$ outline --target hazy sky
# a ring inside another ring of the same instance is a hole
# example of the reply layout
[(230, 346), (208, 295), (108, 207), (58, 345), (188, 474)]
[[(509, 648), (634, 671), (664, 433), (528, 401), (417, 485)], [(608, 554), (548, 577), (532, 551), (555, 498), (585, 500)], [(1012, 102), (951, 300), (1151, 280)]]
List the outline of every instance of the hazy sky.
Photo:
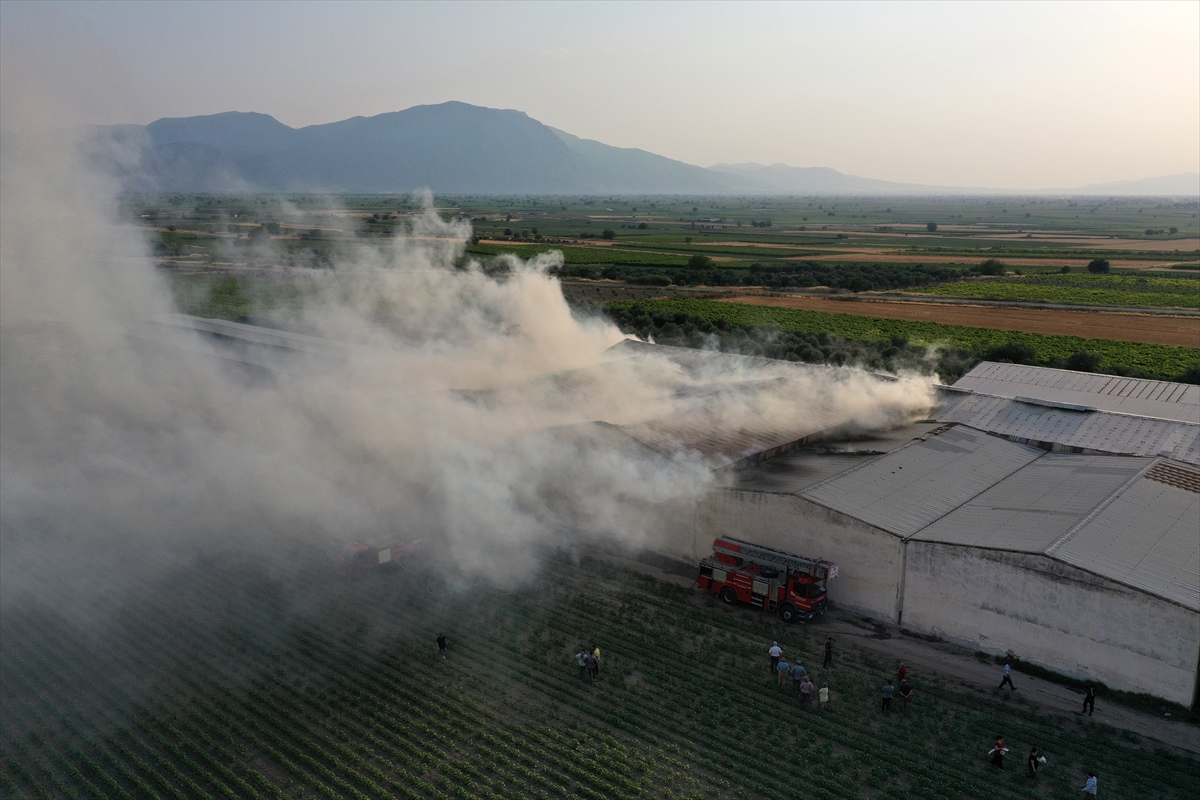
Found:
[(117, 123), (236, 110), (266, 112), (293, 127), (453, 100), (525, 111), (534, 118), (577, 135), (701, 164), (750, 161), (829, 167), (866, 177), (948, 185), (1036, 189), (1200, 171), (1200, 3), (595, 3), (385, 3), (85, 2), (28, 3), (4, 1), (0, 6), (4, 93), (35, 85), (69, 103), (74, 121)]

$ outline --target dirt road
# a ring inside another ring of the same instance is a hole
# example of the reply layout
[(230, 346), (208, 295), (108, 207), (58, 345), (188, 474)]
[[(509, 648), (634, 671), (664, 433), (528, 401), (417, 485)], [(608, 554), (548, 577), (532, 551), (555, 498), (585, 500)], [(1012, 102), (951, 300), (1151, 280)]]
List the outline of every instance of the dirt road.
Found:
[(1067, 335), (1200, 348), (1200, 320), (1195, 317), (1047, 309), (1021, 309), (895, 301), (845, 301), (803, 296), (744, 296), (722, 299), (725, 302), (819, 311), (877, 318), (921, 321), (1054, 335)]

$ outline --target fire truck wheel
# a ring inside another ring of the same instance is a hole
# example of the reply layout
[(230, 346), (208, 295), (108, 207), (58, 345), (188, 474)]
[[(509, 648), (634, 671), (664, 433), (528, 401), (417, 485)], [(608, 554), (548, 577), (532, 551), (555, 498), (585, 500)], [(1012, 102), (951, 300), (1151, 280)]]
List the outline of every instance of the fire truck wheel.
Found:
[(789, 603), (781, 605), (778, 613), (783, 622), (790, 624), (794, 623), (798, 619), (799, 615), (795, 606)]
[(737, 601), (737, 592), (731, 587), (726, 586), (721, 590), (720, 595), (722, 601), (728, 605), (734, 605)]

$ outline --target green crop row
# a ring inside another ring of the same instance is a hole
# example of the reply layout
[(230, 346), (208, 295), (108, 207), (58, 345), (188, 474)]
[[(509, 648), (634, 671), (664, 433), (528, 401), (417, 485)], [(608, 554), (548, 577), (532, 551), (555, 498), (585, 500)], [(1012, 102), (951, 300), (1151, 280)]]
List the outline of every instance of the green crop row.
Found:
[(1014, 277), (998, 279), (981, 279), (958, 283), (914, 289), (916, 293), (941, 296), (980, 299), (1035, 301), (1059, 303), (1118, 306), (1200, 308), (1200, 281), (1184, 278), (1162, 278), (1156, 277), (1060, 275)]
[[(1065, 362), (1077, 353), (1086, 352), (1098, 356), (1103, 370), (1167, 377), (1179, 376), (1200, 366), (1200, 348), (1193, 348), (1067, 336), (1005, 331), (928, 322), (897, 320), (715, 301), (684, 299), (644, 301), (638, 304), (647, 314), (668, 317), (679, 314), (729, 325), (777, 328), (782, 331), (815, 335), (824, 334), (846, 340), (864, 342), (900, 340), (931, 346), (944, 346), (981, 352), (1004, 346), (1030, 347), (1041, 361), (1059, 360)], [(630, 309), (636, 303), (616, 300), (606, 305), (613, 309)]]

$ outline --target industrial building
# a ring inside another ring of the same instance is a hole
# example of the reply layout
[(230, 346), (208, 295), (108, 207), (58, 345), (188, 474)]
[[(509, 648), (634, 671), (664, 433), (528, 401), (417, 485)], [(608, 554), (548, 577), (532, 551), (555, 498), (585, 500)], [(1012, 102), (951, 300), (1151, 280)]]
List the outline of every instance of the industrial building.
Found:
[(1099, 680), (1116, 689), (1153, 694), (1188, 706), (1196, 703), (1200, 654), (1200, 468), (1198, 462), (1200, 387), (984, 362), (946, 391), (931, 420), (867, 439), (800, 449), (730, 475), (701, 501), (695, 523), (698, 554), (716, 535), (727, 534), (837, 562), (842, 572), (830, 587), (831, 602), (868, 616), (997, 655), (1011, 651), (1022, 659), (1077, 678)]
[[(708, 554), (713, 538), (728, 535), (835, 562), (841, 572), (828, 588), (832, 605), (995, 655), (1007, 653), (1064, 674), (1132, 692), (1143, 692), (1194, 707), (1200, 694), (1200, 386), (984, 362), (950, 387), (939, 387), (926, 420), (856, 429), (853, 413), (797, 388), (863, 377), (862, 372), (626, 341), (609, 351), (610, 361), (653, 358), (696, 379), (661, 415), (583, 419), (560, 430), (586, 447), (645, 457), (665, 468), (708, 469), (716, 485), (692, 508), (663, 508), (662, 553), (691, 561)], [(194, 328), (228, 343), (239, 362), (255, 367), (259, 352), (283, 350), (337, 359), (329, 342), (230, 322), (187, 321)], [(480, 403), (504, 401), (503, 393), (553, 388), (564, 405), (592, 390), (612, 363), (468, 395)], [(762, 418), (728, 409), (754, 410), (756, 402), (795, 396), (795, 413)], [(893, 379), (872, 375), (878, 385)]]

